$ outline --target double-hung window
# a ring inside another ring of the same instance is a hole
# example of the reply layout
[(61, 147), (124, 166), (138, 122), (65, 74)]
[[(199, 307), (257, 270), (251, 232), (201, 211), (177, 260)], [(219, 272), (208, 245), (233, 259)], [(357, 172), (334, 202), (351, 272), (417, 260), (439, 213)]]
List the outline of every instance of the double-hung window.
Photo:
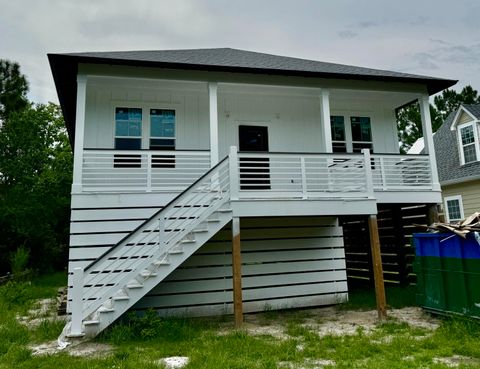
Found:
[(460, 150), (460, 155), (462, 159), (462, 164), (466, 164), (480, 160), (479, 159), (479, 149), (478, 134), (476, 131), (476, 123), (469, 123), (458, 127)]
[(445, 211), (446, 218), (447, 222), (457, 222), (463, 219), (464, 217), (462, 198), (459, 194), (458, 196), (453, 196), (445, 197), (444, 201)]
[[(115, 150), (140, 150), (142, 145), (142, 109), (140, 108), (117, 107), (115, 110)], [(137, 154), (115, 154), (114, 159), (114, 167), (120, 167), (137, 168), (141, 166), (141, 156)]]
[(361, 152), (361, 150), (366, 148), (372, 150), (373, 147), (371, 129), (371, 124), (370, 117), (353, 117), (349, 117), (351, 122), (352, 140), (352, 144), (353, 152)]
[(332, 148), (334, 153), (347, 152), (346, 136), (345, 127), (344, 116), (330, 116), (331, 126), (331, 130)]
[[(175, 110), (169, 109), (150, 109), (150, 129), (149, 148), (152, 150), (175, 150), (176, 143), (175, 134), (176, 117)], [(175, 168), (175, 155), (153, 155), (152, 160), (152, 167), (157, 168)]]

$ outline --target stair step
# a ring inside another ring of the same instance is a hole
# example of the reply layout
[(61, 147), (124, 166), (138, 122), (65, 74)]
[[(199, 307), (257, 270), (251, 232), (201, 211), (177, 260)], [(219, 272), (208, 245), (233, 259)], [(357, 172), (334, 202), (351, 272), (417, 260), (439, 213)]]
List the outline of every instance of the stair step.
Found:
[(156, 266), (166, 265), (170, 265), (170, 263), (167, 259), (163, 259), (161, 260), (157, 260), (152, 263)]
[(82, 323), (86, 326), (99, 325), (100, 323), (100, 321), (98, 320), (87, 320)]
[(195, 229), (191, 232), (196, 233), (201, 233), (208, 232), (208, 228), (198, 228), (200, 229)]
[(183, 249), (175, 247), (175, 248), (172, 249), (167, 252), (170, 254), (182, 254), (184, 252)]
[(184, 239), (179, 243), (185, 244), (189, 244), (196, 243), (196, 240), (192, 239), (194, 240), (190, 239)]
[(223, 209), (218, 209), (217, 212), (224, 213), (228, 213), (234, 211), (230, 208), (221, 208)]
[(213, 222), (211, 223), (216, 222), (220, 222), (221, 220), (217, 218), (211, 218), (206, 220), (208, 221), (206, 222)]
[(85, 336), (85, 333), (74, 334), (70, 333), (66, 335), (66, 338), (81, 338)]
[(146, 270), (140, 273), (141, 276), (145, 278), (156, 277), (157, 275), (157, 273)]
[(103, 307), (103, 306), (98, 309), (99, 314), (100, 313), (108, 313), (113, 312), (116, 310), (112, 308)]
[(112, 297), (112, 300), (117, 301), (126, 301), (130, 299), (130, 297), (126, 295), (119, 295), (121, 296), (116, 296)]
[(136, 289), (143, 288), (143, 284), (137, 283), (130, 283), (125, 286), (129, 289)]

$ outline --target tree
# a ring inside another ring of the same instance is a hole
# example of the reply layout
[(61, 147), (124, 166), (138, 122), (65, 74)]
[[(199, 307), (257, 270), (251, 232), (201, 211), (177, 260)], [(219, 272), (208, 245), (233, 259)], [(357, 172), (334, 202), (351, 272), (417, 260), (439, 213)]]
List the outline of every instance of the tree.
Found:
[(28, 84), (26, 78), (20, 71), (20, 67), (18, 63), (0, 59), (0, 121), (5, 121), (11, 113), (24, 109), (28, 104), (27, 94), (28, 90)]
[[(434, 97), (434, 105), (430, 104), (430, 112), (432, 124), (432, 131), (435, 133), (438, 129), (452, 112), (457, 110), (461, 104), (471, 104), (480, 103), (480, 97), (477, 92), (471, 86), (467, 86), (462, 89), (460, 93), (450, 89), (444, 90), (441, 94)], [(400, 148), (402, 152), (406, 152), (415, 142), (418, 138), (423, 137), (420, 110), (418, 102), (416, 102), (402, 108), (397, 111), (397, 123), (398, 135), (400, 143)]]
[[(0, 255), (9, 255), (19, 247), (23, 247), (30, 253), (32, 267), (43, 270), (57, 268), (64, 265), (68, 248), (69, 207), (72, 166), (72, 155), (60, 109), (56, 104), (44, 105), (28, 105), (22, 110), (10, 113), (0, 132), (0, 227), (2, 234), (0, 241)], [(1, 258), (0, 271), (6, 271), (8, 267), (5, 258)]]

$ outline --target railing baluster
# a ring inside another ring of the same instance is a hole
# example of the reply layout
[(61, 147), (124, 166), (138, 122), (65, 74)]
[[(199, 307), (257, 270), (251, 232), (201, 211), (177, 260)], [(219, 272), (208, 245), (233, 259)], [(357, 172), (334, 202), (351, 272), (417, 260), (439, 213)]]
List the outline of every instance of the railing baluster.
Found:
[(385, 169), (384, 161), (384, 157), (380, 157), (380, 169), (382, 185), (382, 188), (384, 191), (387, 190), (386, 174)]
[(146, 169), (147, 179), (147, 192), (151, 192), (152, 190), (152, 154), (151, 152), (147, 152), (147, 165)]
[(364, 171), (366, 178), (366, 191), (369, 195), (373, 197), (374, 196), (373, 191), (373, 181), (371, 165), (371, 161), (370, 150), (368, 149), (362, 149), (362, 152), (364, 156), (364, 166), (365, 170)]
[(231, 146), (229, 156), (229, 165), (230, 187), (230, 196), (231, 200), (238, 200), (239, 196), (239, 179), (238, 154), (236, 146)]
[(303, 199), (307, 199), (308, 198), (307, 189), (307, 181), (306, 172), (305, 157), (301, 155), (300, 160), (301, 171), (302, 191), (302, 197)]

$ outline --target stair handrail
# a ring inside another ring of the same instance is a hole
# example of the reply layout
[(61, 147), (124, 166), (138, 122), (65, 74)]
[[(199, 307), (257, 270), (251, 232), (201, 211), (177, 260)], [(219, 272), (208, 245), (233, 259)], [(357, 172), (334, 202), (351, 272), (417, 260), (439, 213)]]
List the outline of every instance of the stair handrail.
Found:
[(229, 158), (227, 154), (221, 161), (211, 168), (195, 181), (169, 202), (161, 209), (157, 211), (125, 236), (113, 246), (106, 251), (102, 254), (95, 260), (91, 262), (88, 266), (83, 269), (85, 273), (95, 265), (99, 263), (109, 254), (114, 250), (119, 247), (134, 234), (148, 223), (156, 218), (158, 218), (162, 213), (167, 211), (172, 205), (186, 195), (189, 191), (191, 189), (213, 172), (222, 164)]

